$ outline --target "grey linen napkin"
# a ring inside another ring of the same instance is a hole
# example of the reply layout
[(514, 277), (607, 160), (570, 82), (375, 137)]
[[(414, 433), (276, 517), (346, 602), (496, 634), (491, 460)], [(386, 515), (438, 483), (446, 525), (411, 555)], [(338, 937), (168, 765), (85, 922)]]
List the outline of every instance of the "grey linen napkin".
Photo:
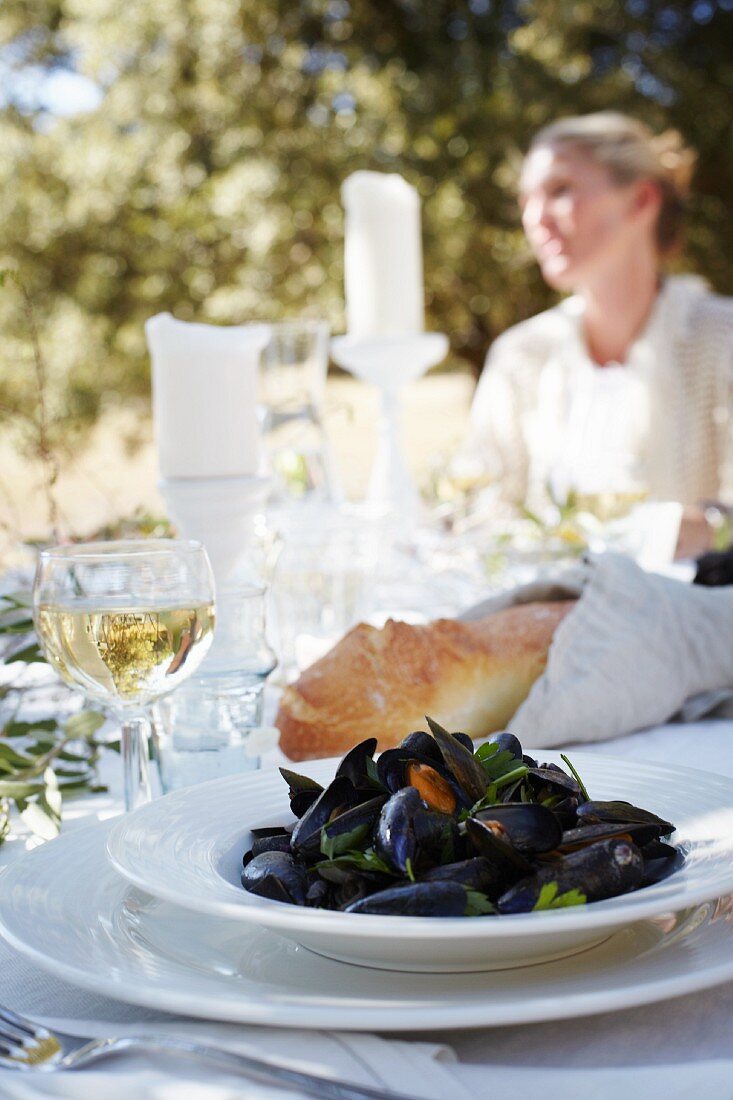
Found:
[(556, 629), (545, 670), (510, 723), (510, 731), (536, 747), (609, 739), (664, 722), (675, 716), (684, 721), (696, 720), (704, 714), (733, 715), (733, 588), (704, 588), (643, 571), (632, 559), (616, 554), (592, 555), (553, 578), (523, 586), (470, 608), (460, 617), (469, 621), (506, 606), (540, 600), (577, 598), (577, 604)]

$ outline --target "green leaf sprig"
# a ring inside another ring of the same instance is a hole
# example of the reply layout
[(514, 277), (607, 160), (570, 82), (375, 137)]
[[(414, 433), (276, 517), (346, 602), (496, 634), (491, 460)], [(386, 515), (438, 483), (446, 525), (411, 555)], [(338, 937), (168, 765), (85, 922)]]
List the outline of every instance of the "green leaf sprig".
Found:
[[(63, 797), (106, 790), (98, 781), (97, 766), (100, 753), (104, 747), (114, 748), (96, 737), (105, 720), (104, 715), (93, 709), (83, 709), (66, 718), (52, 715), (26, 720), (18, 718), (26, 698), (38, 686), (23, 678), (23, 671), (28, 665), (45, 660), (35, 637), (29, 593), (16, 593), (0, 597), (0, 640), (8, 641), (3, 663), (18, 666), (17, 676), (0, 686), (0, 698), (6, 700), (13, 712), (0, 729), (0, 843), (7, 838), (11, 826), (13, 813), (17, 813), (33, 834), (43, 839), (50, 839), (58, 833), (63, 817)], [(70, 689), (67, 698), (74, 698)]]
[(538, 911), (562, 908), (585, 904), (587, 903), (587, 897), (579, 890), (574, 888), (560, 894), (557, 882), (553, 881), (542, 886), (537, 900), (532, 911)]

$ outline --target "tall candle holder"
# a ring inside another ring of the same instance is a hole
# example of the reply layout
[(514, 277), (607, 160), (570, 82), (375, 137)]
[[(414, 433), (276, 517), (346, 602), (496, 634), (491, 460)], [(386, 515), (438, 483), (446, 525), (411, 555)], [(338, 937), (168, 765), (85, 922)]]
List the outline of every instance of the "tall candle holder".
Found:
[(447, 336), (439, 333), (416, 333), (409, 335), (361, 337), (339, 336), (332, 341), (332, 355), (335, 362), (362, 380), (378, 387), (380, 391), (381, 407), (377, 428), (377, 447), (366, 497), (371, 505), (393, 513), (407, 525), (415, 518), (419, 498), (404, 453), (402, 442), (402, 396), (405, 385), (416, 380), (445, 357), (449, 346)]

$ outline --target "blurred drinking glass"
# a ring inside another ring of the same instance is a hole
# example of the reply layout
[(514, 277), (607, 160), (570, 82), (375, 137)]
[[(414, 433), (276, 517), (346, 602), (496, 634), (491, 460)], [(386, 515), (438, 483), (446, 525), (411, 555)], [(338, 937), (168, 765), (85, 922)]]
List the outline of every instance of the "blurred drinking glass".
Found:
[(120, 722), (126, 810), (130, 810), (151, 798), (148, 758), (148, 705), (173, 691), (197, 669), (212, 643), (214, 626), (214, 581), (207, 555), (201, 543), (184, 540), (151, 539), (92, 543), (53, 547), (40, 552), (34, 585), (34, 618), (39, 639), (49, 663), (67, 683), (80, 689), (87, 697), (108, 707)]
[(263, 351), (260, 374), (260, 404), (263, 433), (269, 467), (266, 472), (273, 475), (279, 495), (284, 499), (299, 498), (334, 501), (339, 498), (331, 454), (323, 422), (323, 405), (328, 362), (330, 328), (322, 321), (298, 321), (272, 324), (270, 341)]
[(304, 517), (291, 517), (291, 523), (284, 535), (285, 543), (275, 571), (272, 592), (278, 654), (282, 676), (288, 681), (324, 654), (352, 627), (369, 616), (373, 606), (378, 533), (337, 514), (322, 510)]
[(216, 641), (204, 667), (177, 692), (159, 701), (153, 709), (153, 742), (163, 793), (202, 781), (255, 769), (259, 766), (259, 754), (276, 743), (276, 731), (263, 726), (263, 700), (265, 685), (277, 662), (266, 635), (266, 587), (242, 584), (220, 590)]

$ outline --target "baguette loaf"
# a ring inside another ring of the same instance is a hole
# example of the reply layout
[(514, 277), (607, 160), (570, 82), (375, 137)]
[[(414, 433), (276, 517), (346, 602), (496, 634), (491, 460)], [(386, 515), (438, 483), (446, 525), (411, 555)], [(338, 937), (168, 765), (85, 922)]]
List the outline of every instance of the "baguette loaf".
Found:
[(393, 746), (414, 729), (424, 729), (426, 714), (453, 732), (461, 730), (476, 738), (504, 728), (544, 669), (555, 627), (575, 604), (569, 600), (548, 603), (539, 602), (512, 607), (471, 622), (441, 619), (420, 627), (389, 619), (382, 629), (360, 623), (284, 691), (275, 724), (280, 730), (280, 748), (292, 760), (341, 755), (361, 739), (377, 737), (379, 752)]

